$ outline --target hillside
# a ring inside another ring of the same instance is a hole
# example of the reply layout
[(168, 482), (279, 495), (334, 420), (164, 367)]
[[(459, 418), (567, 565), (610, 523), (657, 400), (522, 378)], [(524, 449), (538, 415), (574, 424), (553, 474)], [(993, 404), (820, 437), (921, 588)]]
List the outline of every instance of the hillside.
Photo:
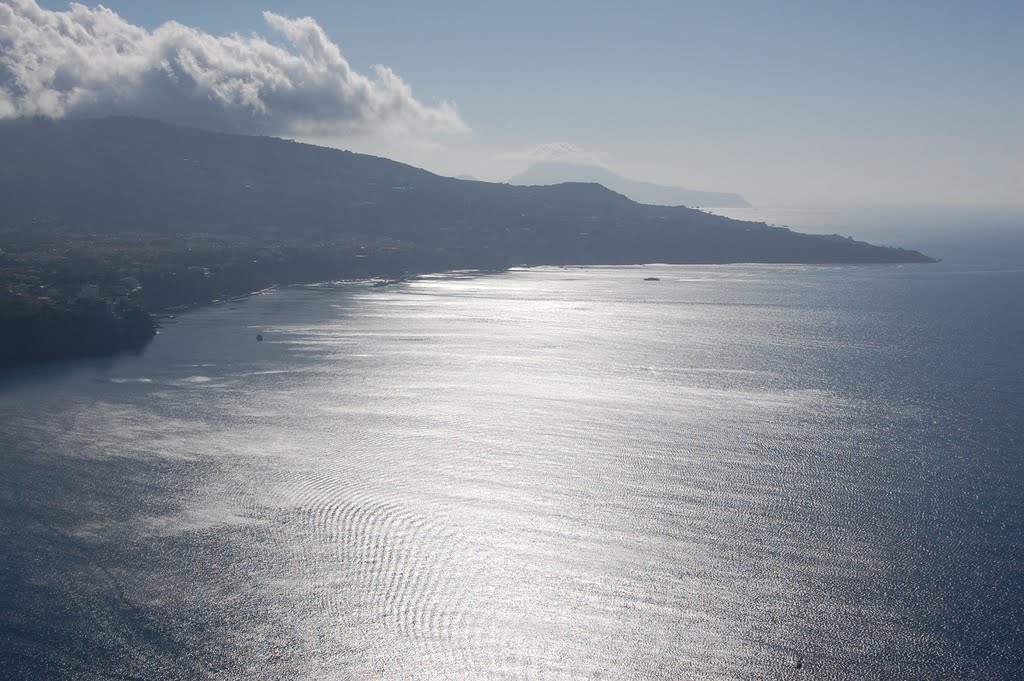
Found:
[(750, 207), (749, 203), (741, 196), (735, 193), (702, 191), (633, 180), (621, 176), (601, 166), (558, 162), (536, 163), (523, 172), (509, 179), (509, 183), (517, 185), (549, 185), (567, 182), (596, 182), (637, 202), (656, 205), (702, 207)]
[(834, 236), (805, 235), (759, 223), (740, 222), (686, 208), (642, 205), (597, 184), (580, 183), (527, 187), (446, 178), (387, 159), (271, 138), (223, 134), (169, 125), (152, 119), (114, 118), (79, 120), (24, 119), (0, 122), (0, 227), (45, 222), (93, 232), (151, 232), (167, 234), (232, 234), (283, 239), (327, 239), (358, 234), (370, 239), (388, 238), (412, 245), (419, 253), (465, 253), (459, 262), (495, 265), (555, 263), (718, 262), (925, 262), (931, 259), (914, 251), (879, 247)]

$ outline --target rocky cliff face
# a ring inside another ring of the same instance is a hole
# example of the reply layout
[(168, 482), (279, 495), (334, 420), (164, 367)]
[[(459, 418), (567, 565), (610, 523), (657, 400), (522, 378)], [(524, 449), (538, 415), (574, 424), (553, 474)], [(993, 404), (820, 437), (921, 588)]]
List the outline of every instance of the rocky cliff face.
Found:
[(65, 305), (38, 303), (10, 302), (0, 307), (0, 366), (9, 366), (38, 361), (109, 355), (117, 352), (141, 350), (155, 334), (155, 327), (152, 317), (140, 308), (119, 309), (103, 301), (84, 301)]

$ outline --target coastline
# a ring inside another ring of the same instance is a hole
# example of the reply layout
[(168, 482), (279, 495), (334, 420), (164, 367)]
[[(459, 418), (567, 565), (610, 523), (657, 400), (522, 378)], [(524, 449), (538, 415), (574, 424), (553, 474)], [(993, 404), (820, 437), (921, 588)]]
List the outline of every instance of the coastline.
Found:
[(110, 356), (123, 352), (140, 352), (156, 336), (156, 322), (150, 314), (137, 305), (99, 299), (80, 299), (73, 302), (63, 303), (32, 301), (19, 301), (0, 306), (0, 320), (3, 330), (0, 340), (0, 368), (12, 368), (60, 360)]
[(201, 308), (240, 302), (285, 287), (337, 284), (364, 284), (370, 287), (385, 287), (413, 281), (422, 276), (451, 273), (497, 274), (511, 270), (541, 267), (582, 268), (595, 267), (640, 267), (646, 265), (777, 265), (781, 266), (810, 265), (856, 266), (875, 265), (932, 264), (941, 261), (934, 259), (926, 262), (897, 263), (835, 262), (719, 262), (657, 263), (653, 262), (619, 263), (526, 263), (497, 267), (457, 267), (400, 272), (388, 271), (363, 277), (284, 281), (233, 295), (149, 308), (145, 304), (144, 299), (134, 298), (120, 312), (114, 313), (117, 301), (79, 300), (76, 304), (94, 310), (85, 317), (68, 314), (57, 320), (22, 332), (21, 350), (17, 350), (18, 338), (12, 343), (10, 335), (18, 325), (0, 315), (8, 334), (5, 340), (0, 340), (0, 371), (67, 360), (117, 356), (126, 353), (140, 353), (155, 339), (161, 327), (170, 323), (179, 315)]

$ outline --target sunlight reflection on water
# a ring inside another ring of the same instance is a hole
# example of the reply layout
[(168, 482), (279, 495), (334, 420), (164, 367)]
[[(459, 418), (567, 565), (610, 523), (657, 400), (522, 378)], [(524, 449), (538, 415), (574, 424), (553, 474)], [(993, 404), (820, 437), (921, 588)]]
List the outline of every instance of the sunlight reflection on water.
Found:
[[(911, 299), (946, 281), (928, 268), (679, 267), (538, 269), (483, 276), (429, 277), (383, 290), (354, 285), (276, 291), (231, 309), (211, 308), (184, 315), (142, 356), (17, 381), (0, 391), (6, 453), (3, 493), (8, 600), (0, 614), (6, 667), (167, 678), (474, 677), (791, 677), (797, 669), (818, 678), (947, 674), (978, 670), (1004, 676), (1020, 666), (1020, 585), (997, 577), (1022, 557), (1020, 542), (973, 520), (978, 511), (1020, 529), (1021, 462), (1009, 457), (1019, 419), (1011, 405), (977, 403), (977, 373), (1021, 403), (1007, 348), (1021, 321), (1004, 319), (986, 327), (998, 340), (974, 337)], [(948, 616), (967, 602), (982, 610), (952, 626)], [(1008, 614), (987, 604), (998, 596), (1011, 604)], [(980, 411), (1003, 426), (993, 429), (977, 422)]]

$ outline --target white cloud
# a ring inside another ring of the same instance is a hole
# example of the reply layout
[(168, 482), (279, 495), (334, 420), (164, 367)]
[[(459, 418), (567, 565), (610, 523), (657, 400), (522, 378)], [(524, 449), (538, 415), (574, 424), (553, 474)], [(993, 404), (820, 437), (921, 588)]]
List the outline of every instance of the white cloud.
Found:
[(151, 31), (127, 22), (110, 9), (72, 3), (65, 12), (44, 10), (33, 0), (0, 0), (0, 117), (42, 115), (54, 117), (120, 114), (147, 116), (206, 128), (253, 133), (312, 135), (365, 133), (383, 129), (456, 132), (468, 129), (451, 102), (428, 106), (414, 97), (410, 86), (386, 66), (374, 66), (372, 78), (354, 71), (335, 44), (312, 17), (291, 19), (267, 11), (262, 14), (268, 26), (286, 39), (290, 49), (273, 44), (261, 36), (217, 36), (171, 21)]
[(544, 162), (560, 162), (603, 165), (600, 154), (588, 151), (568, 142), (551, 142), (537, 145), (524, 150), (503, 154), (502, 158), (517, 160), (523, 160), (535, 163)]

